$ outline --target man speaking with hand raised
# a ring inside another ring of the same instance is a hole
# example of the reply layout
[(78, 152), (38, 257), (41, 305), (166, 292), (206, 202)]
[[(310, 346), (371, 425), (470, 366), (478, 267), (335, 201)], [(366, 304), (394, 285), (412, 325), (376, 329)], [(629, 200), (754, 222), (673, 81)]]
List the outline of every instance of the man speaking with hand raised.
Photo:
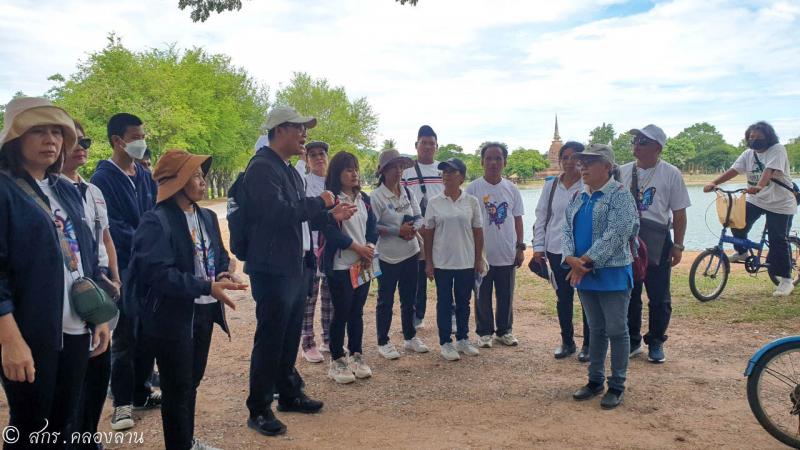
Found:
[(315, 269), (315, 258), (308, 258), (311, 243), (310, 228), (319, 229), (329, 222), (346, 220), (355, 213), (353, 205), (339, 204), (334, 207), (334, 195), (326, 190), (318, 197), (306, 197), (302, 178), (289, 162), (290, 157), (303, 154), (307, 131), (316, 125), (316, 118), (302, 116), (290, 106), (277, 106), (269, 114), (265, 125), (270, 145), (259, 149), (251, 161), (243, 177), (247, 230), (247, 255), (244, 270), (250, 277), (253, 296), (256, 302), (257, 327), (255, 332), (250, 371), (250, 392), (247, 401), (249, 412), (248, 426), (263, 435), (272, 436), (286, 433), (286, 426), (274, 416), (271, 407), (274, 392), (279, 394), (278, 410), (284, 412), (317, 413), (324, 403), (309, 398), (302, 390), (302, 382), (294, 369), (300, 338), (305, 297), (308, 291), (304, 287), (304, 272)]

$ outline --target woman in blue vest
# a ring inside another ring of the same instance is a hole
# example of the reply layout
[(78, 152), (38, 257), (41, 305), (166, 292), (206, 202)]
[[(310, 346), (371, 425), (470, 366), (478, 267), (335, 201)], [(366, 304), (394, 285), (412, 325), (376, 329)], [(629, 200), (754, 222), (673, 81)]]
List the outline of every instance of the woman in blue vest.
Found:
[(577, 289), (589, 326), (590, 333), (588, 383), (573, 394), (574, 400), (587, 400), (604, 392), (606, 353), (610, 342), (611, 352), (611, 375), (608, 379), (608, 391), (601, 400), (601, 407), (608, 410), (617, 407), (623, 401), (630, 346), (627, 322), (629, 298), (633, 283), (631, 239), (638, 234), (639, 227), (633, 195), (611, 175), (617, 171), (613, 151), (607, 145), (593, 144), (583, 152), (577, 154), (583, 183), (583, 191), (575, 196), (567, 208), (562, 245), (563, 249), (563, 263), (570, 267), (566, 279)]

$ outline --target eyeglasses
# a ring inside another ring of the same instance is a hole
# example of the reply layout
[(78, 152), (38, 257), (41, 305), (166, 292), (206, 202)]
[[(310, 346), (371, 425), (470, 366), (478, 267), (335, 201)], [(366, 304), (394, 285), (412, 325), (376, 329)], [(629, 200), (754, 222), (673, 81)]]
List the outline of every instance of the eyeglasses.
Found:
[(584, 159), (580, 160), (576, 163), (576, 167), (580, 170), (581, 169), (587, 169), (593, 165), (600, 163), (605, 160), (600, 158), (594, 159), (595, 158), (591, 159)]
[(93, 141), (89, 138), (82, 138), (78, 140), (78, 145), (84, 149), (87, 150), (89, 149)]
[(654, 143), (655, 141), (646, 137), (642, 136), (637, 136), (632, 140), (632, 144), (634, 145), (645, 146), (649, 145), (650, 143)]
[(301, 133), (305, 133), (307, 130), (305, 124), (287, 122), (281, 125), (286, 126), (296, 129)]

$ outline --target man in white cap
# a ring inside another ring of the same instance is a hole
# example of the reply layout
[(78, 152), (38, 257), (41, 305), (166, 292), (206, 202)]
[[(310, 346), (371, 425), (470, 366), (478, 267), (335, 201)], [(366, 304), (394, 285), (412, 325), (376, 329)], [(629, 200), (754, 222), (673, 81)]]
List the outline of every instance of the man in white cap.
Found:
[[(634, 196), (640, 216), (640, 236), (648, 247), (648, 267), (645, 282), (634, 283), (628, 315), (630, 339), (630, 357), (643, 353), (641, 332), (642, 310), (642, 287), (646, 289), (649, 302), (649, 327), (643, 341), (648, 345), (648, 360), (654, 363), (663, 363), (666, 359), (663, 346), (668, 337), (666, 334), (672, 312), (670, 288), (671, 267), (677, 265), (681, 260), (684, 247), (684, 239), (687, 223), (686, 210), (691, 204), (688, 192), (680, 170), (660, 158), (667, 139), (662, 129), (652, 124), (640, 129), (632, 129), (634, 161), (621, 167), (622, 182), (629, 188)], [(669, 235), (672, 227), (674, 237)]]
[(250, 277), (257, 321), (250, 367), (250, 392), (247, 401), (249, 412), (248, 426), (263, 435), (272, 436), (286, 433), (286, 426), (275, 417), (271, 409), (274, 391), (280, 395), (278, 410), (284, 412), (316, 413), (323, 407), (322, 402), (310, 399), (302, 390), (302, 382), (294, 367), (300, 340), (308, 273), (316, 269), (314, 258), (309, 258), (311, 240), (309, 229), (304, 223), (309, 222), (314, 229), (333, 222), (346, 220), (355, 212), (348, 205), (337, 205), (334, 209), (334, 195), (326, 190), (318, 197), (306, 197), (302, 176), (289, 164), (289, 159), (303, 152), (306, 139), (306, 130), (315, 126), (317, 121), (312, 117), (303, 117), (290, 106), (278, 106), (271, 111), (264, 126), (268, 131), (269, 146), (259, 148), (245, 172), (243, 179), (243, 202), (240, 206), (245, 210), (248, 223), (246, 258), (244, 270)]

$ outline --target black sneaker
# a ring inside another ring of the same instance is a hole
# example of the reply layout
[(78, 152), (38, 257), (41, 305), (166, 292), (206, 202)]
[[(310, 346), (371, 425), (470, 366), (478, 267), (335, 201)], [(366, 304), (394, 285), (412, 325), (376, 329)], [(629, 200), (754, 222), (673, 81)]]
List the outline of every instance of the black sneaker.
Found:
[(287, 430), (286, 426), (279, 420), (275, 416), (271, 409), (268, 408), (264, 413), (256, 416), (249, 416), (247, 423), (248, 427), (265, 436), (275, 436), (285, 434)]
[(134, 410), (145, 410), (154, 409), (160, 407), (162, 403), (162, 396), (161, 391), (152, 391), (148, 396), (145, 401), (141, 404), (134, 404), (133, 407)]
[(641, 342), (639, 344), (634, 346), (632, 345), (630, 349), (629, 358), (632, 358), (644, 353), (644, 350), (642, 345)]
[(600, 394), (604, 391), (604, 385), (590, 382), (588, 384), (582, 387), (573, 394), (573, 398), (578, 401), (588, 400)]
[(323, 402), (309, 398), (306, 394), (302, 393), (300, 395), (289, 400), (285, 401), (278, 401), (277, 410), (283, 412), (294, 412), (308, 414), (318, 413), (323, 407)]
[(609, 389), (607, 393), (603, 397), (601, 400), (601, 408), (606, 410), (613, 409), (620, 405), (623, 402), (624, 392), (616, 389)]
[(589, 362), (590, 358), (589, 353), (589, 347), (587, 346), (583, 346), (580, 352), (577, 357), (578, 361), (582, 363)]

